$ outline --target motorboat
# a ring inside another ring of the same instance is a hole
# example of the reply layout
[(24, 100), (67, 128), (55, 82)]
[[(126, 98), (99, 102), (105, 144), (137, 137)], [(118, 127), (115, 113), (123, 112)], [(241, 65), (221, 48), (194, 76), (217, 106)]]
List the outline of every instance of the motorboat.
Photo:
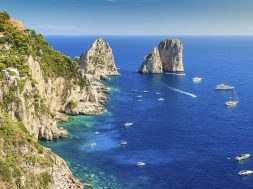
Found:
[(160, 101), (164, 101), (166, 99), (160, 98), (156, 100)]
[(145, 90), (144, 89), (143, 93), (149, 93), (149, 91)]
[(139, 95), (135, 97), (139, 98), (142, 98), (144, 96), (141, 95)]
[(137, 162), (137, 166), (141, 167), (147, 165), (143, 162)]
[(230, 90), (234, 89), (234, 87), (227, 85), (226, 85), (222, 83), (220, 84), (218, 84), (215, 89), (218, 90)]
[(96, 143), (91, 143), (87, 145), (90, 147), (95, 147), (96, 145)]
[(235, 106), (239, 103), (239, 99), (235, 91), (235, 89), (234, 89), (230, 90), (230, 92), (229, 101), (225, 102), (225, 106), (226, 106), (230, 107)]
[(156, 95), (161, 95), (161, 93), (160, 92), (156, 92)]
[(235, 160), (239, 161), (248, 159), (251, 155), (248, 153), (244, 153), (246, 154), (241, 154), (236, 157)]
[(238, 173), (240, 176), (247, 176), (253, 174), (253, 171), (251, 170), (243, 170)]
[(129, 122), (124, 124), (125, 127), (129, 127), (133, 125), (134, 124)]
[(99, 135), (101, 133), (97, 131), (93, 134), (95, 135)]
[(202, 81), (202, 78), (199, 77), (195, 77), (192, 79), (194, 83), (198, 83)]
[(134, 92), (138, 92), (138, 90), (134, 89), (130, 91)]
[(144, 100), (139, 100), (141, 99), (137, 100), (138, 102), (142, 102)]

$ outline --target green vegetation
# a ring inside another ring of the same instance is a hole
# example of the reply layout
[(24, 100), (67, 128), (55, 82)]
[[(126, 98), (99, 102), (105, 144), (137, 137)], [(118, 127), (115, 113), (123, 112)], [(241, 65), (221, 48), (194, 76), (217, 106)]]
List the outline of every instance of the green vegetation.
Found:
[[(10, 17), (5, 11), (0, 14), (0, 26), (1, 24), (0, 32), (4, 33), (5, 37), (1, 38), (0, 45), (7, 46), (8, 50), (2, 50), (0, 53), (0, 69), (7, 67), (13, 67), (17, 68), (22, 76), (28, 75), (28, 68), (27, 61), (29, 56), (31, 56), (40, 63), (40, 65), (43, 71), (43, 75), (46, 81), (50, 77), (61, 77), (72, 80), (77, 81), (79, 80), (78, 67), (79, 67), (77, 62), (71, 60), (71, 58), (62, 54), (62, 53), (53, 49), (44, 39), (42, 35), (36, 33), (34, 30), (24, 29), (23, 30), (13, 27), (8, 21)], [(83, 82), (78, 82), (78, 84), (83, 84)]]
[(70, 100), (69, 104), (71, 108), (76, 108), (77, 106), (77, 101), (75, 100)]
[[(3, 117), (0, 121), (0, 151), (1, 149), (0, 158), (0, 179), (6, 183), (11, 188), (48, 188), (49, 183), (52, 181), (52, 176), (47, 172), (46, 172), (46, 168), (50, 168), (52, 165), (51, 159), (47, 157), (51, 152), (45, 152), (43, 147), (35, 141), (33, 135), (29, 134), (23, 123), (19, 122), (15, 122), (11, 120), (7, 113), (5, 112), (3, 104), (0, 104), (0, 113), (1, 117)], [(45, 169), (42, 173), (38, 174), (33, 173), (31, 166), (37, 168)], [(22, 176), (25, 176), (26, 180), (22, 186)], [(44, 156), (40, 156), (41, 153)]]

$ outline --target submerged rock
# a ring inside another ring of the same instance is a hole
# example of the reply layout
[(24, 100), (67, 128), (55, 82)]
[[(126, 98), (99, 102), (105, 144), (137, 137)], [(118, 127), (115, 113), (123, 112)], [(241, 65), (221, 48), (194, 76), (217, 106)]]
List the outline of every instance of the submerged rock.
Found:
[(154, 48), (152, 52), (144, 58), (144, 62), (143, 63), (140, 67), (138, 71), (141, 73), (153, 73), (172, 72), (184, 72), (184, 68), (182, 58), (183, 57), (182, 53), (183, 49), (183, 45), (181, 41), (177, 39), (165, 39), (160, 43), (158, 47)]
[(94, 42), (89, 50), (82, 54), (78, 60), (77, 59), (78, 62), (81, 66), (83, 70), (83, 74), (90, 74), (95, 76), (99, 79), (108, 79), (108, 76), (119, 75), (119, 74), (115, 65), (114, 58), (112, 51), (108, 43), (105, 42), (104, 39), (100, 38)]

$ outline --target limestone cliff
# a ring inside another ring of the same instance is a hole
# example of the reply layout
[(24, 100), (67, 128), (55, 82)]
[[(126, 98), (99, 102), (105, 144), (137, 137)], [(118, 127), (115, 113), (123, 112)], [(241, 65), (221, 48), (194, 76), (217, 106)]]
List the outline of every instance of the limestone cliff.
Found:
[(97, 77), (99, 79), (108, 79), (108, 76), (119, 75), (119, 74), (115, 65), (114, 61), (114, 57), (111, 49), (108, 43), (106, 43), (102, 38), (98, 38), (92, 45), (90, 49), (82, 54), (78, 60), (77, 60), (83, 70), (83, 74), (90, 74)]
[(139, 69), (140, 72), (145, 73), (162, 73), (163, 71), (162, 63), (161, 60), (160, 55), (158, 49), (159, 48), (154, 48), (151, 53), (144, 58), (144, 62)]
[(157, 47), (148, 55), (144, 58), (144, 62), (143, 63), (140, 67), (138, 71), (141, 73), (152, 73), (173, 72), (184, 72), (184, 68), (182, 58), (183, 45), (181, 41), (177, 39), (165, 39), (158, 45), (158, 49)]
[(0, 188), (47, 188), (51, 189), (66, 188), (82, 188), (83, 184), (79, 183), (73, 176), (64, 161), (49, 150), (37, 143), (37, 139), (51, 140), (67, 136), (68, 132), (62, 128), (57, 128), (57, 120), (66, 120), (65, 114), (77, 115), (78, 114), (101, 114), (104, 110), (103, 104), (107, 99), (105, 94), (109, 90), (95, 78), (101, 76), (117, 75), (118, 74), (113, 61), (113, 56), (110, 47), (102, 40), (98, 40), (92, 47), (92, 53), (95, 59), (102, 60), (97, 64), (93, 65), (94, 72), (87, 72), (75, 61), (59, 52), (54, 50), (43, 38), (33, 30), (25, 29), (20, 30), (9, 23), (10, 17), (6, 12), (0, 14), (0, 31), (1, 35), (0, 46), (0, 144)]

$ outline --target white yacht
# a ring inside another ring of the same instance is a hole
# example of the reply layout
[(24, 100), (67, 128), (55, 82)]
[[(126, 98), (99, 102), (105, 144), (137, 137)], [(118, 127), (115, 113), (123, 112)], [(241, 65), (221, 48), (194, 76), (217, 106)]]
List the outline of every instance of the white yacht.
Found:
[(229, 101), (225, 102), (225, 106), (226, 106), (230, 107), (235, 106), (239, 103), (239, 99), (235, 91), (235, 89), (234, 89), (230, 90), (230, 92)]
[(247, 176), (253, 174), (253, 171), (251, 170), (243, 170), (238, 173), (240, 176)]
[(145, 90), (144, 89), (143, 93), (149, 93), (149, 91)]
[(215, 89), (218, 90), (230, 90), (234, 89), (234, 87), (227, 85), (226, 85), (222, 83), (220, 84), (218, 84)]
[(125, 127), (129, 127), (133, 125), (134, 124), (129, 122), (124, 124)]
[(160, 101), (164, 101), (166, 99), (162, 98), (160, 98), (156, 100)]
[(195, 77), (192, 79), (194, 83), (198, 83), (202, 81), (202, 78), (199, 77)]
[(141, 167), (147, 165), (143, 162), (137, 162), (137, 166)]
[(97, 131), (93, 134), (95, 135), (99, 135), (101, 133)]
[(246, 154), (241, 154), (236, 157), (235, 160), (239, 161), (248, 159), (251, 155), (248, 153), (244, 153)]

